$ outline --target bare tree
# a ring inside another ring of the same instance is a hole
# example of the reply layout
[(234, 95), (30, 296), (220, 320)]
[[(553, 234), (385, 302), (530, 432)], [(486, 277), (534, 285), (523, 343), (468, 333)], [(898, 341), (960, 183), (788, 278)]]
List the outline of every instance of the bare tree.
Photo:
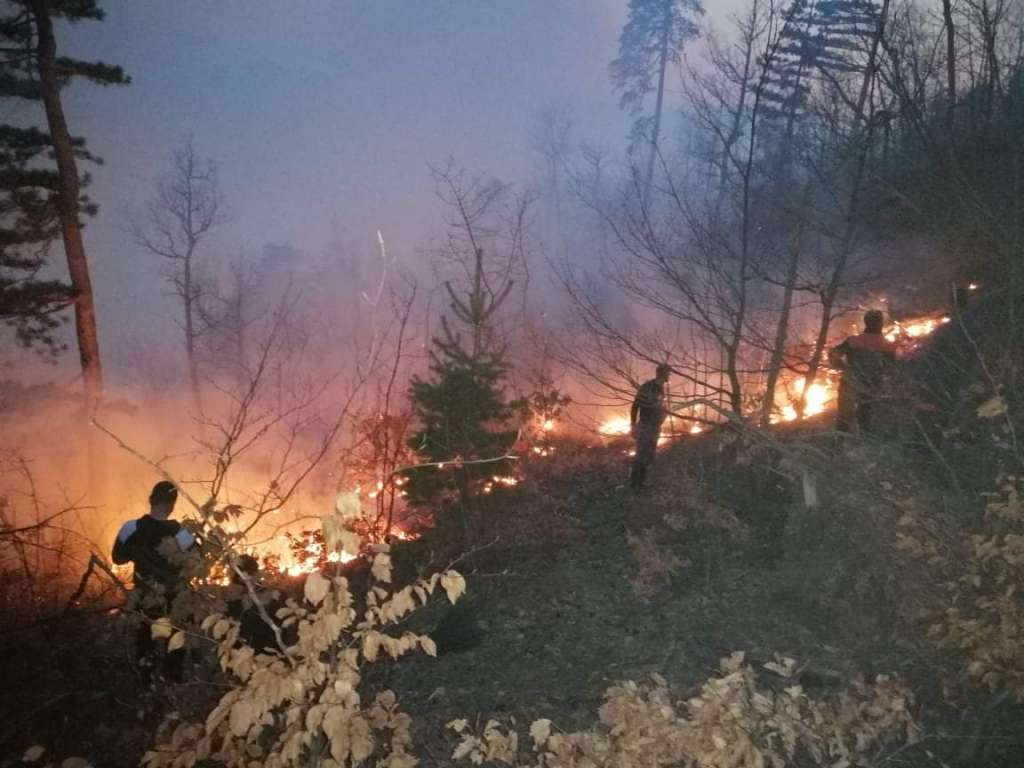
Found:
[(199, 157), (191, 139), (173, 154), (170, 172), (158, 184), (156, 195), (149, 203), (145, 213), (133, 217), (130, 223), (131, 231), (137, 243), (152, 254), (166, 260), (170, 267), (164, 275), (181, 303), (182, 314), (181, 319), (191, 392), (196, 410), (202, 412), (202, 404), (198, 342), (205, 330), (200, 309), (205, 297), (199, 266), (201, 246), (207, 235), (224, 220), (225, 212), (224, 198), (220, 189), (216, 163), (211, 159)]
[(260, 288), (260, 280), (257, 269), (240, 251), (227, 265), (225, 279), (219, 281), (198, 301), (197, 310), (204, 333), (203, 339), (204, 356), (218, 367), (229, 369), (239, 382), (244, 380), (251, 345), (253, 326), (266, 314), (257, 305), (255, 298)]

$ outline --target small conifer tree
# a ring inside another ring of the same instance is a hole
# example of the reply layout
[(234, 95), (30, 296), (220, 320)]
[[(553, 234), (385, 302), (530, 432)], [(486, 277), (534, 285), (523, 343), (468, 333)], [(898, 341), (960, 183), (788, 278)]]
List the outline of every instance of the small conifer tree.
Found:
[(463, 293), (447, 281), (444, 285), (450, 300), (451, 316), (442, 316), (441, 334), (433, 340), (429, 380), (414, 376), (409, 393), (420, 429), (411, 437), (410, 445), (430, 466), (417, 467), (409, 473), (408, 494), (413, 504), (440, 503), (442, 511), (453, 513), (461, 524), (464, 543), (470, 545), (484, 536), (479, 499), (493, 477), (507, 475), (513, 460), (506, 455), (518, 432), (509, 423), (522, 407), (520, 402), (506, 400), (502, 385), (509, 369), (505, 345), (496, 328), (496, 314), (512, 290), (513, 280), (506, 278), (493, 287), (486, 274), (483, 249), (476, 248), (470, 282)]

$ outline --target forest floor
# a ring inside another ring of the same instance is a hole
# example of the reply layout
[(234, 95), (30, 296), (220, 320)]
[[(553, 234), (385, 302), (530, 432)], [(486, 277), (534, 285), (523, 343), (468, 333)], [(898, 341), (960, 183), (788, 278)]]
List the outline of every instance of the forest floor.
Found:
[[(572, 465), (549, 469), (531, 487), (508, 492), (509, 510), (528, 507), (528, 494), (539, 494), (564, 513), (560, 542), (545, 545), (545, 519), (537, 519), (536, 544), (480, 552), (462, 568), (470, 586), (460, 606), (433, 605), (416, 619), (424, 631), (448, 617), (448, 644), (472, 646), (430, 657), (416, 655), (367, 671), (366, 688), (390, 687), (414, 721), (415, 749), (425, 767), (449, 765), (456, 737), (444, 725), (454, 718), (516, 720), (522, 736), (532, 719), (547, 718), (564, 731), (586, 728), (594, 723), (606, 689), (615, 682), (661, 674), (682, 700), (716, 672), (720, 658), (741, 650), (756, 666), (779, 656), (794, 658), (812, 673), (802, 683), (823, 693), (836, 692), (859, 675), (894, 674), (910, 678), (920, 699), (934, 712), (937, 695), (934, 668), (922, 663), (921, 636), (902, 623), (887, 587), (892, 572), (864, 555), (878, 546), (855, 498), (807, 512), (793, 490), (798, 483), (727, 476), (703, 461), (713, 448), (694, 442), (673, 447), (660, 456), (651, 492), (636, 495), (623, 486), (627, 460), (619, 448), (596, 449)], [(45, 742), (53, 754), (89, 756), (97, 766), (137, 765), (161, 715), (173, 710), (198, 713), (224, 690), (208, 660), (193, 667), (193, 682), (165, 690), (158, 701), (140, 699), (132, 666), (130, 631), (116, 615), (102, 613), (0, 637), (0, 673), (5, 691), (0, 704), (0, 765), (17, 764), (26, 745)], [(889, 461), (885, 446), (836, 449), (835, 461), (854, 464), (887, 489), (904, 482), (906, 494), (918, 492)], [(713, 497), (709, 484), (717, 484), (723, 492)], [(676, 557), (677, 565), (658, 570)]]
[[(844, 544), (848, 537), (838, 520), (824, 521), (820, 513), (799, 512), (792, 495), (766, 496), (751, 524), (715, 527), (666, 525), (676, 510), (687, 516), (695, 504), (713, 505), (707, 498), (680, 498), (692, 489), (693, 459), (691, 446), (681, 445), (661, 456), (652, 492), (638, 495), (621, 486), (626, 469), (589, 476), (571, 491), (570, 513), (579, 525), (575, 541), (548, 556), (523, 560), (502, 573), (468, 573), (470, 606), (462, 618), (480, 626), (480, 645), (433, 659), (421, 657), (396, 664), (387, 681), (417, 724), (417, 741), (424, 766), (446, 766), (456, 739), (443, 725), (454, 718), (516, 720), (522, 736), (532, 720), (546, 717), (562, 730), (588, 729), (596, 720), (605, 689), (617, 682), (660, 674), (683, 699), (718, 671), (719, 660), (739, 650), (756, 664), (772, 660), (777, 653), (819, 673), (803, 681), (806, 687), (823, 686), (830, 694), (863, 674), (902, 674), (913, 654), (892, 630), (887, 601), (873, 592), (884, 588), (881, 582), (855, 572), (863, 567)], [(678, 557), (675, 571), (645, 579), (642, 560)]]

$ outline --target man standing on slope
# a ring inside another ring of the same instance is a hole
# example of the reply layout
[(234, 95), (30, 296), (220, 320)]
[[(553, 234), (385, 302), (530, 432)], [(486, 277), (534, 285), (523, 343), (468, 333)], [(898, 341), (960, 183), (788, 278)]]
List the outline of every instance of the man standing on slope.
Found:
[(661, 427), (668, 415), (666, 404), (665, 389), (671, 370), (668, 365), (660, 364), (656, 370), (656, 377), (646, 382), (639, 387), (633, 402), (630, 416), (631, 430), (636, 446), (635, 455), (630, 474), (630, 488), (635, 492), (643, 489), (648, 467), (654, 462)]
[[(151, 621), (167, 616), (174, 598), (179, 588), (179, 565), (175, 562), (175, 554), (191, 550), (196, 545), (193, 535), (178, 522), (168, 519), (173, 512), (178, 492), (174, 484), (162, 480), (154, 486), (149, 497), (150, 511), (148, 515), (126, 522), (121, 528), (115, 541), (112, 556), (114, 563), (121, 565), (132, 562), (134, 566), (134, 582), (138, 609), (147, 620), (142, 622), (136, 634), (136, 655), (144, 685), (148, 688), (151, 683), (158, 650), (151, 633)], [(176, 682), (181, 680), (185, 649), (178, 649), (165, 655), (163, 667), (164, 678)]]
[(838, 395), (838, 412), (836, 430), (847, 433), (855, 431), (854, 423), (862, 434), (871, 434), (873, 430), (872, 418), (874, 404), (896, 357), (895, 346), (883, 336), (884, 315), (880, 310), (870, 310), (864, 314), (864, 333), (848, 338), (829, 352), (830, 364), (843, 372)]

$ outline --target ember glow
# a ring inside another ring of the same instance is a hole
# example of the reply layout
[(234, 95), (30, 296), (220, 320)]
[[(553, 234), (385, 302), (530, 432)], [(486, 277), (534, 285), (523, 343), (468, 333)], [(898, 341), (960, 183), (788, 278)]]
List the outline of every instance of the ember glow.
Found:
[(622, 436), (631, 434), (631, 424), (629, 418), (625, 417), (611, 417), (603, 422), (598, 428), (598, 432), (603, 435), (610, 436)]
[(885, 332), (885, 338), (891, 342), (897, 342), (902, 338), (917, 339), (931, 335), (938, 328), (952, 320), (949, 316), (941, 315), (941, 316), (913, 318), (894, 322)]
[(494, 475), (490, 480), (486, 481), (482, 487), (482, 492), (488, 494), (492, 492), (495, 487), (513, 487), (519, 484), (520, 480), (512, 476), (504, 476)]
[[(303, 549), (297, 554), (289, 545), (289, 540), (285, 537), (281, 537), (277, 539), (278, 545), (278, 551), (274, 553), (279, 557), (279, 571), (283, 574), (294, 577), (318, 571), (324, 544), (314, 540), (307, 541)], [(329, 552), (326, 556), (327, 562), (336, 563), (347, 563), (356, 558), (357, 554), (346, 552)], [(259, 552), (254, 553), (258, 559)]]
[[(837, 395), (836, 386), (830, 378), (812, 384), (808, 391), (804, 407), (804, 417), (811, 417), (832, 409), (835, 405)], [(801, 378), (796, 380), (791, 388), (784, 388), (783, 396), (789, 401), (781, 406), (780, 412), (772, 417), (772, 423), (797, 421), (798, 415), (798, 407), (806, 384), (805, 379)]]

